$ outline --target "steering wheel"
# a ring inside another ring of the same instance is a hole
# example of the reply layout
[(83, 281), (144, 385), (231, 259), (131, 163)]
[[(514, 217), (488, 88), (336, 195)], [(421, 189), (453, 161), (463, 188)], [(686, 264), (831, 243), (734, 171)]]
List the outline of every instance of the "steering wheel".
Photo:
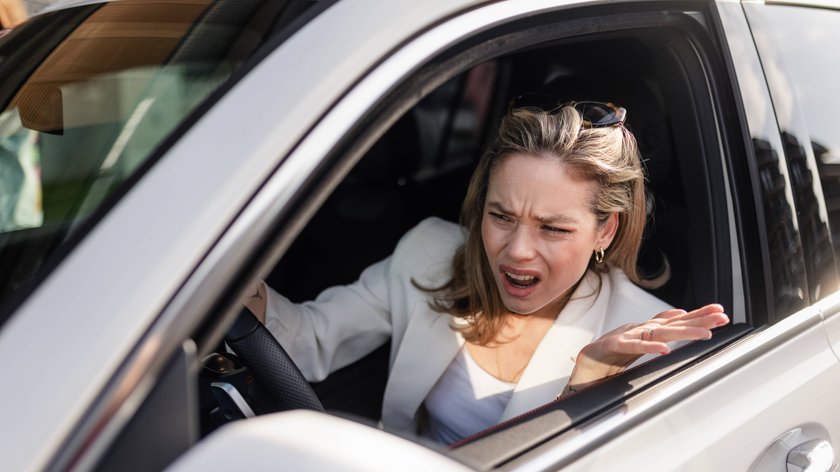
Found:
[(266, 406), (270, 413), (295, 409), (307, 409), (324, 412), (324, 408), (310, 385), (287, 353), (275, 338), (265, 327), (247, 308), (243, 308), (236, 321), (227, 334), (225, 340), (242, 362), (253, 374), (260, 386), (269, 398)]

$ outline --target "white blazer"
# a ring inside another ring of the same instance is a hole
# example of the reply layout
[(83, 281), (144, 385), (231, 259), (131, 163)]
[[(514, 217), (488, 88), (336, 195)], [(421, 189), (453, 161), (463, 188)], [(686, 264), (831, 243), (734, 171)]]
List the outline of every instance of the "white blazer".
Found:
[[(365, 269), (356, 283), (327, 289), (311, 302), (296, 305), (272, 290), (267, 290), (266, 326), (285, 348), (309, 381), (320, 381), (332, 372), (361, 358), (391, 338), (390, 371), (383, 400), (382, 421), (385, 429), (416, 433), (417, 413), (425, 398), (463, 345), (464, 338), (451, 327), (454, 317), (436, 312), (429, 307), (430, 294), (416, 288), (412, 280), (425, 287), (437, 287), (449, 279), (451, 258), (465, 238), (459, 225), (429, 217), (403, 236), (391, 256)], [(502, 416), (501, 422), (551, 401), (565, 387), (580, 349), (601, 335), (623, 324), (641, 322), (671, 307), (631, 283), (620, 269), (611, 267), (608, 273), (601, 275), (588, 272), (538, 347), (522, 375)]]

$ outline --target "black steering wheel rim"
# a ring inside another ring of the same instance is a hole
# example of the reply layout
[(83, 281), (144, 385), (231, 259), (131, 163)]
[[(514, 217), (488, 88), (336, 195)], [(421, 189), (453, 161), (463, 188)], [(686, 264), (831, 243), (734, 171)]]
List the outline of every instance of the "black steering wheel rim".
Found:
[(254, 376), (262, 389), (268, 395), (266, 408), (271, 412), (276, 412), (297, 409), (307, 409), (324, 412), (324, 408), (311, 386), (279, 342), (247, 308), (243, 308), (234, 324), (227, 333), (225, 340), (228, 345)]

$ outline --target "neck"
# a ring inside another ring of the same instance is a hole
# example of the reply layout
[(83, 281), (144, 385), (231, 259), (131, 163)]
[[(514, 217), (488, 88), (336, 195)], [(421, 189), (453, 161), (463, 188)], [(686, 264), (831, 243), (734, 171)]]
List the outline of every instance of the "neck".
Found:
[(503, 316), (508, 319), (541, 319), (553, 321), (557, 319), (560, 313), (564, 308), (570, 299), (572, 294), (577, 286), (577, 284), (568, 290), (562, 296), (534, 312), (526, 314), (522, 314), (509, 311)]

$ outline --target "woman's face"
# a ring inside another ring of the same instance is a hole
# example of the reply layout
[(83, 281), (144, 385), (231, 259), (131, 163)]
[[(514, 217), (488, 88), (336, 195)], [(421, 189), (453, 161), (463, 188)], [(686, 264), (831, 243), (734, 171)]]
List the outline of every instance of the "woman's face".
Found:
[(572, 288), (584, 274), (593, 251), (608, 247), (617, 229), (617, 215), (612, 213), (605, 224), (599, 226), (596, 216), (590, 209), (596, 182), (576, 180), (566, 170), (565, 165), (553, 160), (521, 154), (506, 157), (491, 173), (482, 221), (482, 234), (485, 252), (502, 299), (507, 309), (514, 313), (551, 317), (556, 317)]

